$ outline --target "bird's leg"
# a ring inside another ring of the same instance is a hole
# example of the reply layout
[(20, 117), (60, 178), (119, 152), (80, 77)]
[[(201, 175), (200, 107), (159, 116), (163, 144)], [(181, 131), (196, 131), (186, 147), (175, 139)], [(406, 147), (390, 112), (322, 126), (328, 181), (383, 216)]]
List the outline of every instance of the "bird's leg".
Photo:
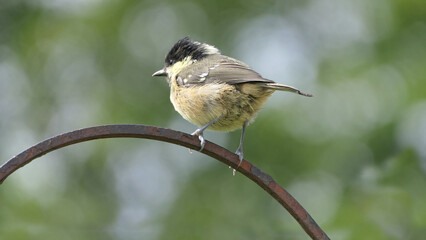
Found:
[(203, 134), (204, 130), (221, 118), (223, 116), (221, 116), (215, 119), (203, 126), (199, 128), (190, 135), (194, 136), (198, 136), (199, 140), (200, 140), (201, 148), (199, 151), (202, 151), (204, 147), (205, 143), (205, 137), (204, 139)]
[(235, 152), (239, 157), (240, 163), (239, 161), (238, 168), (241, 164), (243, 159), (243, 143), (245, 132), (245, 130), (248, 124), (248, 120), (246, 120), (243, 125), (242, 130), (241, 138), (240, 139), (240, 143), (238, 148), (236, 152)]

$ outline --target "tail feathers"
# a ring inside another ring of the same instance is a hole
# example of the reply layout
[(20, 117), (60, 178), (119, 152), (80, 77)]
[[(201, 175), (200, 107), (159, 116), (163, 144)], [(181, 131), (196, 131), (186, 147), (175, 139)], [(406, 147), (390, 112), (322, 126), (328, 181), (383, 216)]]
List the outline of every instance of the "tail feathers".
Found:
[(264, 87), (271, 89), (283, 91), (287, 91), (299, 94), (300, 95), (308, 97), (312, 97), (314, 95), (306, 93), (305, 93), (293, 87), (287, 85), (276, 83), (265, 83), (265, 85)]

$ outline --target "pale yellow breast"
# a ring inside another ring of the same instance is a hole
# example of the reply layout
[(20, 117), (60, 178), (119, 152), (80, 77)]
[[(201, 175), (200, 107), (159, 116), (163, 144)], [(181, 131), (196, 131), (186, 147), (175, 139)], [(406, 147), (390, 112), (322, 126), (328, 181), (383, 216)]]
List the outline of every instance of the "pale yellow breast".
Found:
[(273, 91), (253, 84), (232, 85), (221, 83), (213, 83), (202, 85), (197, 85), (189, 87), (182, 87), (177, 85), (175, 81), (171, 81), (171, 91), (170, 99), (175, 109), (184, 118), (190, 122), (199, 126), (203, 126), (215, 119), (221, 117), (218, 121), (211, 125), (208, 129), (219, 131), (231, 131), (242, 127), (246, 120), (250, 121), (255, 117), (256, 113), (261, 107)]
[(233, 87), (225, 84), (209, 84), (195, 87), (189, 87), (171, 88), (171, 93), (170, 98), (175, 110), (181, 114), (183, 118), (199, 126), (202, 126), (217, 118), (226, 114), (226, 110), (220, 100), (222, 97), (221, 93), (232, 88)]

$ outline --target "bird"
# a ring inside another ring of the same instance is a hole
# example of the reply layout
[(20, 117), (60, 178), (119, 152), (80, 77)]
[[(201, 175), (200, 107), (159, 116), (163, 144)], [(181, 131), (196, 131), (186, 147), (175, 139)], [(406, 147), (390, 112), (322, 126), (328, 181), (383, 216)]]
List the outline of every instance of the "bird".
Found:
[(305, 93), (291, 86), (278, 83), (263, 77), (242, 61), (223, 55), (219, 49), (211, 45), (191, 40), (188, 36), (177, 41), (166, 55), (164, 67), (156, 72), (151, 76), (165, 76), (170, 88), (170, 100), (175, 109), (183, 118), (199, 127), (191, 135), (198, 136), (201, 147), (200, 151), (204, 150), (205, 140), (203, 134), (206, 129), (217, 131), (232, 131), (242, 128), (239, 146), (235, 153), (239, 158), (238, 168), (244, 159), (243, 144), (246, 128), (255, 118), (258, 112), (272, 93), (278, 90), (291, 92), (311, 98), (312, 94)]

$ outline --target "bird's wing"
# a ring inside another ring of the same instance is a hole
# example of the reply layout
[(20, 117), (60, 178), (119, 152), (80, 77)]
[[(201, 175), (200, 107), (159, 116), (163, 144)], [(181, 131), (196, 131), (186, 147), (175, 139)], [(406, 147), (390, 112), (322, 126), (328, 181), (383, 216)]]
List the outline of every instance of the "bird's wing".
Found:
[(258, 83), (262, 82), (265, 83), (275, 83), (272, 81), (264, 78), (258, 73), (251, 69), (249, 66), (242, 62), (222, 55), (219, 55), (207, 60), (203, 62), (195, 63), (189, 68), (181, 72), (178, 77), (183, 85), (188, 86), (200, 84), (217, 83), (237, 84), (253, 82), (253, 83), (257, 82)]

